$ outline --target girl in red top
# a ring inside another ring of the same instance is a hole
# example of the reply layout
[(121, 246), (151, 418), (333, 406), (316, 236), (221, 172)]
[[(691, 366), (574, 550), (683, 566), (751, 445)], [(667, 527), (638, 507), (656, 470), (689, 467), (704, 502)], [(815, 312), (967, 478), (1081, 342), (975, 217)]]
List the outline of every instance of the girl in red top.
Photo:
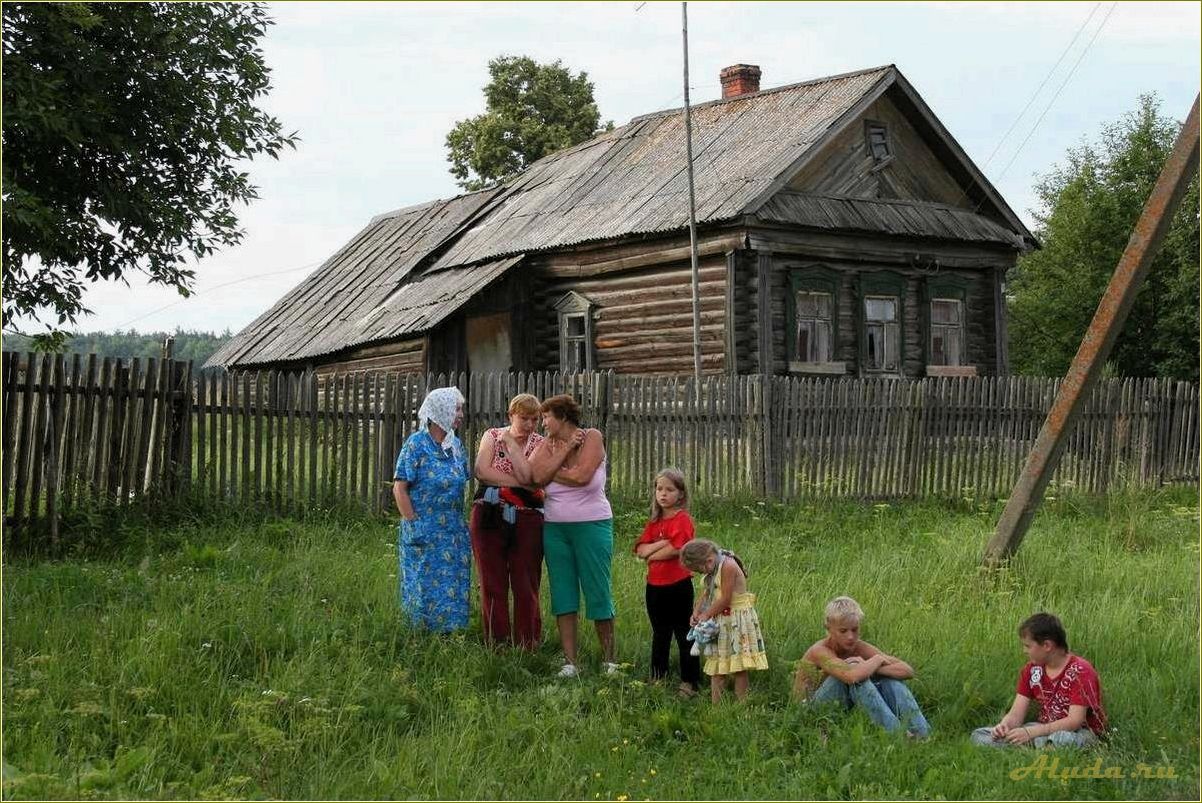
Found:
[(683, 698), (696, 696), (700, 678), (700, 659), (691, 653), (687, 639), (694, 600), (694, 592), (691, 573), (682, 567), (678, 559), (681, 548), (694, 537), (694, 524), (686, 510), (688, 498), (686, 482), (682, 472), (674, 468), (665, 468), (656, 475), (650, 519), (634, 548), (635, 554), (647, 563), (646, 607), (652, 628), (651, 677), (653, 682), (668, 676), (671, 643), (674, 637), (678, 647), (681, 679), (679, 693)]

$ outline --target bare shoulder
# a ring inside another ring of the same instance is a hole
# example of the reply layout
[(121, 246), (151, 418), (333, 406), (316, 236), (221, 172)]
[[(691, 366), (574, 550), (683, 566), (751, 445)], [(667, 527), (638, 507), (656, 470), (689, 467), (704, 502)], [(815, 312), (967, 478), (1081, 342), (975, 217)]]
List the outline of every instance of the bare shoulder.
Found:
[(833, 652), (826, 646), (825, 640), (819, 640), (810, 646), (805, 652), (802, 657), (803, 660), (814, 665), (819, 665), (822, 661), (827, 660), (834, 656)]
[(871, 658), (883, 651), (866, 641), (860, 640), (855, 644), (855, 653), (858, 657), (866, 659)]
[(814, 660), (819, 653), (819, 650), (826, 650), (827, 654), (832, 651), (827, 648), (825, 641), (819, 640), (810, 645), (810, 647), (802, 655), (802, 660), (811, 662), (809, 663), (814, 665)]

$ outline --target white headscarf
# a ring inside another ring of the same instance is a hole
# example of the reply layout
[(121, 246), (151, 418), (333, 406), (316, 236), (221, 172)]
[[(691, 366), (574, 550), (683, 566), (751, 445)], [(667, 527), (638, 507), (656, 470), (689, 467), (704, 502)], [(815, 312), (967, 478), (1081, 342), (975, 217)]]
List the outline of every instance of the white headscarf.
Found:
[(461, 448), (454, 431), (454, 425), (457, 409), (465, 400), (461, 392), (455, 387), (445, 387), (432, 390), (426, 396), (418, 412), (418, 417), (423, 427), (432, 421), (448, 434), (441, 447), (450, 450), (458, 458)]

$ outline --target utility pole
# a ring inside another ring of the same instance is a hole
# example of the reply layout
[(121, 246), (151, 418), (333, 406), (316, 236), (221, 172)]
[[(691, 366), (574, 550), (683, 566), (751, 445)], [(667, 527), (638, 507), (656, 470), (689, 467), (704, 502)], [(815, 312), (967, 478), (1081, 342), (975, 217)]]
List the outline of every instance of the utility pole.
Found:
[(701, 364), (700, 332), (699, 283), (699, 268), (696, 223), (696, 215), (691, 131), (691, 112), (689, 90), (689, 70), (687, 16), (687, 2), (682, 2), (683, 75), (684, 87), (684, 112), (689, 208), (689, 221), (692, 303), (692, 323), (694, 370), (696, 384), (695, 389), (699, 394), (702, 369)]
[(1171, 152), (1137, 222), (1089, 327), (1073, 360), (986, 549), (985, 565), (997, 565), (1016, 552), (1042, 499), (1043, 494), (1058, 464), (1068, 438), (1101, 374), (1104, 365), (1123, 326), (1140, 286), (1148, 271), (1191, 179), (1197, 175), (1199, 154), (1199, 102), (1196, 98)]

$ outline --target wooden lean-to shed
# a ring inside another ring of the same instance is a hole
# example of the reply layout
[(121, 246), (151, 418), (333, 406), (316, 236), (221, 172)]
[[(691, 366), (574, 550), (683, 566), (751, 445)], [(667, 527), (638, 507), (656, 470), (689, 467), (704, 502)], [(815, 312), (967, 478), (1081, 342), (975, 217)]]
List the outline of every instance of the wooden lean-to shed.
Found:
[[(699, 248), (702, 363), (705, 371), (906, 377), (1007, 372), (1004, 274), (1035, 239), (894, 65), (758, 91), (759, 68), (737, 64), (722, 71), (723, 99), (693, 107), (694, 159)], [(692, 318), (683, 112), (675, 109), (646, 115), (539, 161), (501, 187), (381, 214), (326, 262), (222, 348), (209, 364), (240, 368), (313, 368), (322, 373), (380, 369), (458, 371), (607, 369), (637, 373), (687, 373), (692, 371)]]

